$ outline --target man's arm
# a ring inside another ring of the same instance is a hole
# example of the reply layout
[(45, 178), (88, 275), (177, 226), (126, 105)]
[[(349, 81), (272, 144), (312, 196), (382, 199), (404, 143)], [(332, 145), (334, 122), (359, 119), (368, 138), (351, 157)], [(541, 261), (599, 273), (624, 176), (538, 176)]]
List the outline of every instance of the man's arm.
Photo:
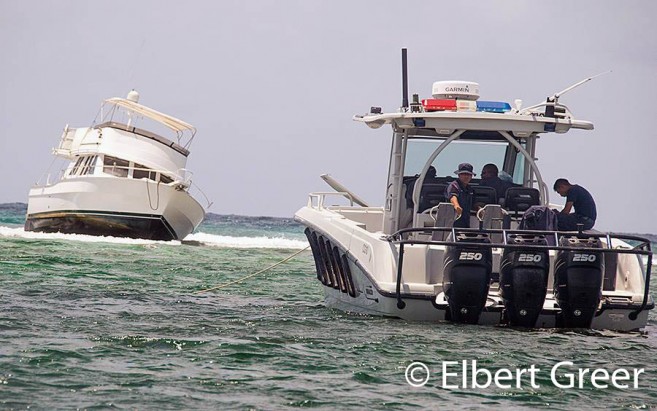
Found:
[(573, 202), (571, 201), (567, 202), (561, 212), (563, 214), (570, 214), (573, 204)]
[(459, 203), (458, 201), (458, 197), (456, 195), (452, 195), (450, 198), (450, 202), (453, 206), (455, 210), (457, 217), (457, 219), (461, 216), (462, 212), (462, 208)]

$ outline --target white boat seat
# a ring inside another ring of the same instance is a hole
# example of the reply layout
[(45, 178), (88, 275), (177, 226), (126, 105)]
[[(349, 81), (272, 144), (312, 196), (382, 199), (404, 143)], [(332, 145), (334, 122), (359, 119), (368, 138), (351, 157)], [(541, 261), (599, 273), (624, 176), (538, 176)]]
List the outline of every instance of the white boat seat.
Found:
[[(450, 203), (442, 202), (432, 208), (430, 212), (431, 217), (435, 220), (434, 227), (445, 227), (449, 228), (453, 227), (456, 215), (453, 205)], [(449, 231), (441, 232), (437, 231), (432, 234), (432, 240), (439, 241), (443, 241), (450, 235)]]
[[(482, 208), (477, 212), (477, 216), (481, 224), (481, 229), (508, 229), (510, 224), (510, 220), (506, 211), (498, 204), (488, 204)], [(502, 233), (491, 234), (491, 242), (502, 242)]]

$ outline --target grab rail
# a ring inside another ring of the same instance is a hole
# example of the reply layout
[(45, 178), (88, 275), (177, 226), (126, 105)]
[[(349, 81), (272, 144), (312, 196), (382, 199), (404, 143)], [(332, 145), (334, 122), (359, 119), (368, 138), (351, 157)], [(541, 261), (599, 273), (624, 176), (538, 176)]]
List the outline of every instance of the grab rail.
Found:
[[(307, 204), (309, 208), (315, 208), (319, 210), (324, 209), (324, 201), (327, 195), (333, 195), (345, 197), (350, 201), (350, 206), (354, 206), (354, 200), (351, 194), (347, 192), (341, 192), (335, 191), (333, 192), (314, 192), (309, 194), (308, 204)], [(317, 199), (317, 206), (314, 206), (313, 199)]]
[[(609, 233), (593, 233), (529, 230), (483, 229), (469, 228), (426, 227), (428, 228), (408, 228), (400, 230), (384, 238), (389, 242), (399, 245), (399, 252), (396, 283), (396, 293), (397, 305), (398, 309), (404, 309), (406, 304), (401, 297), (401, 283), (404, 248), (405, 244), (439, 245), (452, 246), (468, 244), (468, 243), (443, 240), (426, 240), (404, 239), (404, 234), (416, 232), (426, 233), (441, 232), (451, 232), (452, 238), (456, 238), (456, 233), (471, 233), (502, 234), (503, 242), (477, 243), (470, 243), (485, 248), (519, 249), (593, 252), (644, 255), (648, 256), (644, 281), (644, 290), (642, 303), (639, 308), (629, 314), (630, 320), (635, 320), (640, 312), (644, 310), (648, 303), (652, 264), (652, 252), (650, 240), (642, 237), (630, 235)], [(519, 245), (507, 243), (507, 234), (542, 235), (554, 236), (557, 245), (560, 238), (568, 237), (605, 239), (608, 247), (596, 249), (581, 247), (568, 247), (545, 245), (531, 245), (525, 244)], [(638, 241), (639, 244), (630, 248), (611, 248), (612, 239), (624, 241)]]

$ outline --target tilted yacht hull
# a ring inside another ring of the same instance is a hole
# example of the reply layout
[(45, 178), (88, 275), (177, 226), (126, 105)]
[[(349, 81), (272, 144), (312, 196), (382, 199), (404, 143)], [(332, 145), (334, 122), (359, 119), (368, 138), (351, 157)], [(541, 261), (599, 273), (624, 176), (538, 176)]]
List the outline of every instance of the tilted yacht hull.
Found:
[(184, 190), (176, 189), (175, 185), (168, 185), (144, 179), (128, 179), (109, 176), (89, 176), (62, 180), (56, 184), (30, 189), (25, 231), (55, 232), (164, 240), (181, 240), (189, 234), (200, 224), (204, 217), (203, 207), (190, 195)]

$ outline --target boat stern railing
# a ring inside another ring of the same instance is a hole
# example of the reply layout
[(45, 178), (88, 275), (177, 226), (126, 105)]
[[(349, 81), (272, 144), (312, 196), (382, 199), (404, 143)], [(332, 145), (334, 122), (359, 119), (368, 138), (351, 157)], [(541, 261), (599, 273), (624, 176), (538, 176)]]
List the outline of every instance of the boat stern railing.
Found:
[(348, 192), (333, 191), (331, 192), (314, 192), (310, 193), (307, 205), (310, 208), (316, 209), (321, 211), (327, 207), (324, 204), (327, 196), (339, 196), (344, 197), (348, 199), (352, 208), (355, 202), (351, 194)]
[(76, 132), (76, 128), (69, 128), (69, 124), (66, 124), (61, 136), (59, 144), (56, 148), (53, 149), (53, 154), (63, 156), (70, 156), (74, 141)]
[[(591, 252), (592, 248), (559, 246), (561, 238), (595, 238), (606, 243), (607, 248), (596, 248), (595, 253), (630, 254), (648, 256), (645, 266), (639, 257), (639, 264), (645, 267), (644, 280), (643, 298), (640, 307), (630, 313), (629, 318), (634, 321), (647, 306), (649, 298), (649, 290), (652, 266), (652, 252), (650, 240), (642, 237), (626, 234), (561, 231), (519, 230), (495, 229), (460, 228), (448, 227), (427, 227), (425, 228), (410, 228), (402, 229), (384, 238), (389, 242), (399, 246), (397, 261), (396, 294), (398, 308), (402, 309), (406, 306), (401, 296), (401, 281), (403, 269), (404, 245), (420, 245), (461, 246), (465, 243), (455, 241), (458, 234), (496, 234), (503, 240), (486, 243), (476, 243), (477, 247), (486, 248), (561, 251), (572, 251)], [(507, 242), (508, 234), (516, 234), (552, 237), (555, 245), (543, 245), (511, 244)], [(446, 240), (420, 239), (409, 238), (411, 234), (418, 233), (430, 235), (437, 232), (451, 234)], [(612, 240), (637, 242), (638, 244), (629, 248), (613, 248)]]

